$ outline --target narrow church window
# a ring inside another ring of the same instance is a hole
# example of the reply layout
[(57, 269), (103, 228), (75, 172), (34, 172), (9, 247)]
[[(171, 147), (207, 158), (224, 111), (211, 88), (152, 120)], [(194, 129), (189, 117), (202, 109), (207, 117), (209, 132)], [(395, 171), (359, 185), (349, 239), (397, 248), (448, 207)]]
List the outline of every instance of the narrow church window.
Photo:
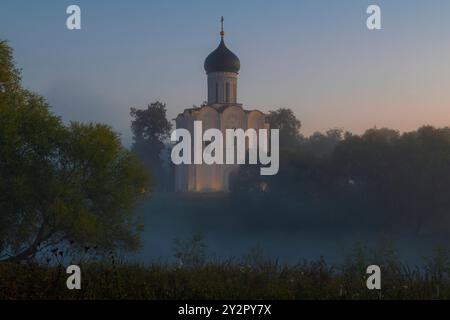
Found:
[(218, 90), (219, 92), (218, 88), (218, 84), (216, 81), (215, 88), (215, 102), (217, 103), (219, 102), (218, 97), (219, 94)]
[(228, 81), (226, 84), (226, 101), (227, 103), (230, 102), (230, 84)]
[[(235, 135), (233, 138), (234, 151), (233, 152), (233, 162), (236, 163), (237, 163), (238, 155), (237, 156), (238, 149), (237, 151), (238, 143), (238, 139)], [(231, 128), (235, 131), (236, 129), (236, 127)]]

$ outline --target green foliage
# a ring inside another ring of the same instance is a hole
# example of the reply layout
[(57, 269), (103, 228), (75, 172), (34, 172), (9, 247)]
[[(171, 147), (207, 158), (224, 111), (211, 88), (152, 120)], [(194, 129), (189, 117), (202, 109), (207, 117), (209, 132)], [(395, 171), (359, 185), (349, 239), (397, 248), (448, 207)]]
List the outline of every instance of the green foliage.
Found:
[(147, 106), (147, 109), (140, 109), (132, 108), (130, 113), (133, 119), (131, 127), (133, 134), (133, 149), (151, 164), (159, 164), (159, 156), (164, 147), (164, 142), (169, 136), (172, 126), (166, 117), (166, 105), (158, 101)]
[(280, 151), (280, 169), (277, 175), (268, 177), (261, 177), (256, 167), (242, 166), (237, 179), (233, 181), (232, 190), (248, 195), (258, 190), (262, 182), (267, 183), (266, 197), (280, 206), (280, 199), (301, 210), (303, 215), (308, 214), (304, 211), (317, 212), (316, 217), (327, 217), (335, 221), (350, 221), (354, 227), (369, 223), (373, 228), (384, 227), (385, 232), (408, 230), (418, 233), (428, 231), (447, 232), (450, 220), (450, 199), (447, 195), (450, 185), (450, 128), (437, 128), (426, 126), (414, 131), (401, 134), (391, 129), (371, 129), (360, 135), (354, 135), (337, 130), (331, 130), (324, 134), (315, 134), (308, 138), (302, 138), (300, 143)]
[(280, 148), (288, 147), (292, 147), (297, 145), (300, 139), (300, 135), (299, 131), (301, 126), (301, 122), (297, 119), (291, 109), (284, 108), (280, 108), (275, 111), (270, 111), (268, 116), (268, 120), (270, 124), (271, 129), (279, 129), (280, 139)]
[[(185, 299), (190, 300), (213, 299), (240, 299), (244, 300), (277, 299), (335, 299), (339, 300), (380, 299), (385, 300), (396, 299), (450, 299), (449, 273), (448, 252), (441, 251), (426, 259), (424, 264), (412, 267), (399, 261), (392, 250), (388, 248), (381, 248), (373, 252), (359, 244), (348, 256), (343, 265), (329, 265), (322, 259), (315, 261), (304, 261), (294, 265), (284, 265), (272, 260), (266, 259), (257, 249), (241, 260), (218, 261), (214, 262), (207, 261), (195, 267), (164, 264), (143, 265), (123, 262), (113, 257), (108, 260), (78, 263), (83, 270), (82, 290), (67, 290), (65, 269), (61, 266), (47, 266), (31, 264), (0, 264), (0, 300), (5, 299)], [(365, 273), (367, 266), (374, 262), (375, 258), (382, 271), (382, 290), (368, 290), (366, 286), (367, 274)]]
[(42, 97), (22, 89), (18, 83), (20, 76), (13, 63), (11, 51), (3, 41), (0, 45), (1, 76), (6, 82), (6, 89), (0, 97), (0, 178), (0, 258), (8, 260), (21, 260), (33, 257), (40, 248), (67, 240), (74, 242), (80, 247), (89, 244), (94, 244), (106, 250), (120, 248), (133, 249), (138, 246), (138, 222), (133, 213), (134, 204), (144, 191), (148, 191), (148, 173), (133, 155), (122, 147), (119, 136), (108, 126), (99, 124), (83, 124), (74, 122), (67, 126), (49, 111), (49, 107)]
[(9, 47), (6, 41), (0, 41), (0, 95), (6, 93), (4, 92), (9, 92), (14, 91), (20, 88), (20, 74), (19, 70), (15, 68), (13, 57), (13, 53), (11, 47)]
[(349, 133), (344, 133), (342, 129), (329, 129), (325, 134), (317, 132), (308, 137), (301, 137), (301, 141), (298, 148), (304, 152), (309, 153), (314, 156), (323, 157), (329, 156), (333, 152), (335, 148), (344, 138), (344, 137), (349, 135)]
[(415, 223), (415, 227), (418, 233), (425, 227), (432, 225), (446, 224), (449, 218), (450, 201), (446, 194), (450, 186), (450, 128), (444, 128), (440, 129), (426, 126), (415, 131), (401, 134), (393, 130), (385, 129), (371, 129), (361, 136), (351, 136), (337, 146), (331, 158), (330, 169), (334, 171), (337, 177), (353, 181), (352, 188), (372, 204), (383, 203), (384, 211), (386, 215), (393, 212), (390, 216), (390, 222), (407, 223)]
[(157, 183), (157, 187), (161, 189), (168, 188), (167, 184), (174, 179), (165, 167), (162, 158), (162, 153), (166, 146), (165, 143), (168, 138), (172, 128), (172, 124), (167, 120), (166, 113), (166, 104), (157, 101), (148, 105), (146, 109), (141, 109), (131, 108), (130, 113), (133, 119), (131, 126), (133, 137), (132, 151), (136, 153), (146, 166), (153, 174)]
[(191, 238), (187, 239), (175, 239), (174, 244), (174, 255), (178, 262), (180, 266), (189, 267), (197, 267), (201, 266), (205, 263), (206, 259), (206, 246), (204, 243), (202, 234), (193, 234)]

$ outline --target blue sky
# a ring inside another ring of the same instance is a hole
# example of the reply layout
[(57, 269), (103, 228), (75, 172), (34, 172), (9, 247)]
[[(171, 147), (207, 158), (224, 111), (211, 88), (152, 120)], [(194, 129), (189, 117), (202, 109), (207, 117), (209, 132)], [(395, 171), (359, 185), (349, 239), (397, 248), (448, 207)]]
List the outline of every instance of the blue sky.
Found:
[[(15, 51), (16, 62), (23, 70), (24, 86), (45, 95), (56, 113), (66, 121), (76, 120), (108, 123), (122, 134), (125, 145), (130, 143), (129, 107), (144, 107), (147, 103), (157, 100), (166, 101), (171, 119), (185, 108), (206, 101), (206, 76), (203, 69), (204, 58), (219, 44), (219, 16), (225, 16), (226, 45), (239, 56), (241, 63), (237, 99), (246, 106), (266, 111), (281, 107), (291, 107), (303, 124), (302, 133), (338, 127), (359, 133), (373, 126), (412, 130), (423, 124), (450, 125), (450, 2), (445, 0), (418, 1), (408, 0), (375, 1), (355, 0), (330, 1), (322, 0), (300, 1), (135, 1), (131, 0), (105, 1), (46, 1), (2, 0), (0, 4), (0, 38), (9, 40)], [(82, 9), (82, 31), (68, 31), (65, 26), (66, 6), (77, 3)], [(366, 9), (369, 4), (378, 4), (382, 11), (382, 31), (369, 31), (366, 27)]]

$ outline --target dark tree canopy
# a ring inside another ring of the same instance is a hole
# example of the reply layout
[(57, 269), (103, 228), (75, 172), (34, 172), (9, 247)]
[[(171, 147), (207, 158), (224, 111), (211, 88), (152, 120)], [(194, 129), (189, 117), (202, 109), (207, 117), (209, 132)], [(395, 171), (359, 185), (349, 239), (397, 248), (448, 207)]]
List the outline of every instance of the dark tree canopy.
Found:
[(11, 49), (3, 41), (0, 45), (0, 81), (6, 85), (0, 96), (0, 260), (19, 260), (31, 258), (42, 248), (66, 240), (71, 241), (75, 247), (94, 245), (101, 249), (114, 250), (118, 248), (135, 249), (139, 244), (138, 232), (141, 228), (133, 209), (136, 202), (148, 188), (148, 176), (146, 171), (137, 159), (121, 145), (120, 138), (109, 126), (100, 124), (84, 124), (73, 122), (67, 126), (62, 123), (61, 119), (52, 114), (43, 98), (20, 87), (20, 75), (13, 63)]
[(154, 175), (159, 186), (168, 178), (163, 175), (161, 155), (166, 146), (165, 142), (169, 137), (173, 125), (166, 119), (166, 104), (157, 101), (148, 105), (146, 109), (140, 109), (132, 108), (130, 113), (133, 119), (131, 125), (133, 136), (133, 142), (132, 149), (146, 165)]
[[(334, 225), (338, 221), (349, 221), (354, 228), (370, 225), (372, 229), (378, 227), (385, 231), (394, 230), (398, 232), (405, 229), (417, 234), (423, 230), (450, 231), (450, 199), (447, 194), (450, 189), (450, 128), (436, 128), (429, 126), (424, 126), (415, 131), (403, 133), (390, 129), (370, 129), (360, 136), (336, 130), (329, 131), (325, 134), (317, 133), (303, 139), (299, 145), (286, 148), (280, 155), (280, 169), (278, 175), (267, 177), (260, 176), (258, 170), (249, 166), (240, 167), (240, 172), (231, 189), (241, 196), (257, 193), (263, 194), (268, 204), (287, 208), (284, 217), (312, 215), (316, 219), (329, 219)], [(267, 184), (263, 193), (260, 187), (262, 183)]]
[(275, 111), (270, 111), (268, 116), (268, 120), (270, 124), (271, 129), (279, 129), (280, 137), (279, 135), (280, 143), (280, 147), (284, 148), (296, 146), (298, 144), (300, 137), (299, 131), (301, 127), (301, 123), (294, 114), (291, 109), (284, 108), (280, 108)]
[(330, 155), (338, 144), (340, 142), (344, 139), (345, 135), (349, 134), (348, 132), (346, 133), (341, 129), (334, 128), (336, 129), (330, 129), (324, 134), (320, 132), (314, 132), (311, 136), (307, 137), (302, 136), (300, 146), (299, 144), (299, 149), (317, 156), (321, 157)]
[(9, 91), (17, 90), (20, 85), (20, 72), (15, 67), (13, 59), (13, 54), (12, 50), (8, 45), (6, 41), (0, 41), (0, 93), (4, 92)]

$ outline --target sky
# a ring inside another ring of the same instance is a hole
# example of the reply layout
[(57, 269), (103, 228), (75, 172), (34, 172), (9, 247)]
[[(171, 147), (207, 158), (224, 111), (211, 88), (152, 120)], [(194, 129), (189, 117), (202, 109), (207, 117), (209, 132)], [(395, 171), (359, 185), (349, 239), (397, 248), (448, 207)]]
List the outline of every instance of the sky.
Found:
[[(176, 0), (147, 1), (129, 0), (50, 1), (0, 0), (0, 39), (6, 39), (14, 49), (16, 63), (23, 71), (23, 82), (26, 87), (43, 95), (52, 106), (52, 110), (66, 121), (100, 122), (109, 124), (121, 134), (125, 145), (131, 142), (129, 107), (143, 108), (156, 100), (166, 102), (170, 120), (185, 108), (200, 104), (206, 100), (206, 75), (203, 69), (204, 58), (219, 44), (220, 16), (225, 16), (225, 43), (241, 60), (238, 88), (238, 101), (248, 108), (257, 108), (265, 112), (282, 107), (291, 108), (302, 123), (301, 132), (306, 135), (331, 128), (340, 128), (357, 133), (373, 127), (387, 127), (405, 131), (414, 130), (422, 125), (448, 126), (450, 122), (450, 0), (391, 0), (387, 1), (345, 0), (276, 1), (236, 0), (218, 1)], [(82, 30), (70, 31), (66, 28), (66, 8), (72, 4), (80, 5)], [(382, 29), (369, 31), (366, 26), (366, 8), (371, 4), (380, 5)]]

